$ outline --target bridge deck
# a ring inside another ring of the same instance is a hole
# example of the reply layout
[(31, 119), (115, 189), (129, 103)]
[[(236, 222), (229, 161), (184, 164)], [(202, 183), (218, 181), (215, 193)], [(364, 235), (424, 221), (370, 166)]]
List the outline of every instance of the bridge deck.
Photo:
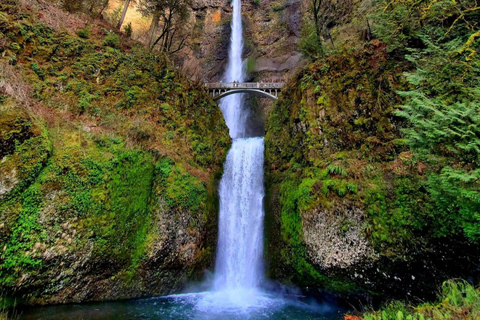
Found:
[(218, 82), (216, 83), (206, 83), (205, 86), (209, 89), (268, 89), (279, 89), (283, 88), (285, 84), (283, 83), (263, 83), (259, 82), (243, 83), (234, 83)]

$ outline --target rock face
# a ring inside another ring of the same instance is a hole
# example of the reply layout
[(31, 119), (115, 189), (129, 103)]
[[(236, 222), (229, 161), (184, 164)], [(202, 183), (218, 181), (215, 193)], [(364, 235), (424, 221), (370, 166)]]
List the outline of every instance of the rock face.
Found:
[[(91, 26), (98, 34), (89, 40), (48, 27), (40, 21), (51, 4), (42, 1), (23, 7), (20, 1), (9, 0), (0, 2), (0, 40), (4, 54), (0, 59), (0, 284), (2, 296), (29, 304), (43, 304), (94, 301), (142, 297), (178, 292), (187, 282), (197, 280), (213, 261), (218, 211), (216, 181), (230, 143), (228, 131), (219, 108), (202, 89), (178, 73), (165, 57), (152, 55), (140, 46), (132, 49), (132, 43), (113, 34), (104, 34), (98, 25)], [(58, 10), (67, 19), (75, 18)], [(16, 90), (3, 90), (4, 85)]]
[(365, 236), (363, 223), (365, 216), (361, 209), (351, 206), (344, 207), (340, 206), (331, 211), (320, 208), (305, 212), (302, 215), (303, 234), (309, 260), (314, 264), (322, 269), (336, 268), (345, 269), (361, 263), (370, 263), (376, 260), (376, 255), (373, 248)]
[[(35, 260), (39, 267), (19, 268), (21, 276), (13, 283), (2, 280), (6, 289), (15, 288), (15, 295), (22, 298), (23, 302), (29, 304), (49, 304), (122, 299), (174, 293), (182, 289), (187, 282), (195, 280), (194, 274), (211, 264), (211, 249), (207, 250), (206, 242), (210, 233), (214, 234), (214, 229), (206, 230), (216, 223), (214, 211), (209, 217), (195, 212), (174, 208), (164, 196), (165, 186), (161, 181), (163, 173), (157, 173), (154, 178), (151, 200), (151, 217), (147, 219), (136, 218), (141, 230), (139, 235), (146, 238), (137, 238), (136, 247), (129, 246), (128, 250), (140, 253), (135, 257), (122, 257), (129, 252), (124, 252), (109, 240), (103, 243), (101, 248), (95, 239), (102, 235), (85, 229), (85, 220), (76, 218), (71, 219), (60, 217), (58, 204), (65, 201), (61, 191), (55, 191), (45, 195), (36, 223), (43, 229), (42, 236), (24, 255)], [(114, 232), (124, 233), (128, 235), (129, 231), (119, 229)]]
[(374, 40), (361, 49), (333, 55), (311, 64), (292, 79), (283, 93), (283, 99), (276, 104), (267, 119), (266, 152), (267, 209), (266, 220), (267, 253), (270, 277), (293, 283), (304, 288), (325, 288), (329, 290), (344, 292), (366, 291), (379, 293), (386, 298), (412, 296), (433, 298), (438, 287), (445, 279), (478, 277), (479, 243), (468, 240), (463, 234), (452, 229), (442, 234), (444, 220), (436, 211), (426, 187), (428, 166), (413, 157), (401, 135), (402, 120), (396, 116), (394, 106), (400, 102), (395, 92), (405, 86), (402, 74), (406, 67), (394, 62), (386, 52), (385, 44)]
[(61, 151), (57, 149), (51, 154), (50, 140), (42, 131), (37, 123), (24, 112), (16, 110), (3, 111), (0, 105), (0, 143), (7, 152), (0, 163), (0, 244), (0, 282), (3, 294), (16, 297), (25, 304), (45, 304), (110, 300), (167, 294), (179, 291), (187, 282), (195, 280), (212, 263), (216, 233), (217, 213), (217, 197), (213, 179), (205, 182), (187, 172), (183, 166), (165, 158), (155, 159), (149, 153), (121, 148), (114, 152), (111, 145), (82, 151), (76, 147)]
[[(302, 24), (302, 0), (284, 0), (278, 1), (264, 0), (259, 2), (255, 1), (243, 1), (243, 14), (245, 37), (245, 50), (244, 54), (247, 68), (252, 78), (265, 81), (278, 81), (286, 78), (305, 64), (297, 47)], [(192, 42), (181, 53), (177, 55), (175, 61), (187, 74), (199, 80), (208, 81), (216, 81), (222, 78), (228, 58), (228, 53), (231, 15), (232, 11), (229, 2), (225, 0), (194, 0), (192, 7), (192, 11), (189, 23), (193, 30)]]

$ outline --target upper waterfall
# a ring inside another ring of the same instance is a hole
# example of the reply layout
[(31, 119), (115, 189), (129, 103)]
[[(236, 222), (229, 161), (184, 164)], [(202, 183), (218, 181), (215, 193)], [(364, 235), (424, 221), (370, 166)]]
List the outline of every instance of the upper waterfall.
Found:
[(243, 28), (241, 8), (241, 0), (233, 0), (232, 4), (233, 8), (233, 13), (231, 25), (231, 35), (229, 53), (229, 58), (227, 70), (224, 78), (226, 82), (231, 82), (236, 81), (243, 82), (245, 78), (245, 71), (243, 67), (242, 58), (243, 51), (244, 47), (243, 32)]
[[(231, 25), (231, 35), (229, 53), (229, 59), (227, 69), (224, 78), (224, 82), (243, 82), (246, 75), (242, 58), (244, 42), (243, 37), (243, 25), (242, 23), (241, 0), (232, 0), (233, 14)], [(243, 107), (243, 95), (239, 94), (230, 96), (226, 97), (221, 101), (220, 106), (232, 138), (241, 138), (246, 136), (248, 114), (248, 110)]]

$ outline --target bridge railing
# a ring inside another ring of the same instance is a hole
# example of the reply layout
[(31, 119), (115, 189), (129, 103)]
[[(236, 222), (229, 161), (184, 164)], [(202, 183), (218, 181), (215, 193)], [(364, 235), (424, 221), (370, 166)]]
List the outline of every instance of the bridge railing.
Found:
[(256, 82), (244, 83), (222, 82), (218, 82), (216, 83), (206, 83), (205, 86), (210, 89), (280, 89), (284, 87), (285, 83), (268, 83)]

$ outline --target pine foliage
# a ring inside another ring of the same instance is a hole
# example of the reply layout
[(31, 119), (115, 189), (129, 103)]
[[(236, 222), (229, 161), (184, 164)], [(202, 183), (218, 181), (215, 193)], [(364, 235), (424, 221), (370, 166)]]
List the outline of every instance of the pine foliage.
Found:
[(428, 190), (436, 206), (435, 219), (438, 236), (462, 233), (472, 241), (480, 241), (480, 88), (480, 59), (477, 53), (480, 49), (480, 9), (475, 1), (434, 0), (413, 2), (408, 0), (396, 0), (382, 3), (377, 17), (380, 22), (376, 29), (376, 34), (389, 45), (390, 51), (405, 55), (406, 59), (412, 63), (414, 71), (406, 74), (411, 90), (399, 93), (406, 101), (396, 114), (407, 119), (410, 125), (404, 133), (419, 160), (429, 164), (431, 169), (428, 173)]

